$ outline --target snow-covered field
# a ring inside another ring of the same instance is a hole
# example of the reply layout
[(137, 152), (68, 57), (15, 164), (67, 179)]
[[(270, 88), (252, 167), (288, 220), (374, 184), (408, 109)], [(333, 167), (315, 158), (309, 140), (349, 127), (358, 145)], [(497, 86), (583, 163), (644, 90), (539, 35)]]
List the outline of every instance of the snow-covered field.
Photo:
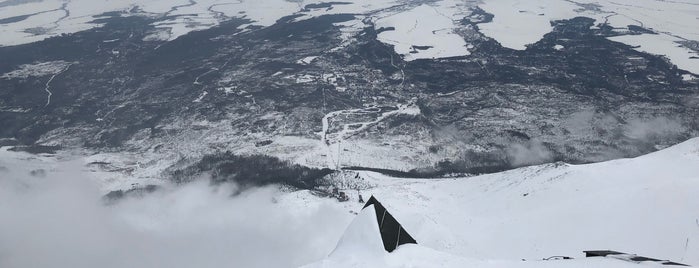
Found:
[[(0, 45), (5, 46), (29, 43), (41, 40), (64, 33), (72, 33), (101, 26), (92, 22), (98, 16), (106, 12), (118, 11), (123, 12), (127, 15), (158, 17), (168, 16), (154, 25), (168, 31), (157, 39), (171, 40), (192, 31), (204, 29), (217, 25), (223, 20), (235, 17), (249, 19), (253, 25), (268, 26), (273, 24), (282, 17), (291, 15), (302, 10), (305, 5), (321, 3), (324, 1), (296, 1), (274, 0), (257, 1), (247, 0), (200, 0), (196, 1), (182, 0), (169, 1), (165, 0), (134, 0), (120, 1), (98, 0), (61, 0), (15, 1), (8, 0), (0, 2), (0, 31), (4, 38), (0, 41)], [(357, 11), (355, 7), (361, 7), (362, 2), (371, 2), (362, 0), (358, 2), (352, 11)]]
[(479, 28), (483, 34), (495, 39), (505, 47), (520, 50), (525, 49), (528, 44), (534, 43), (543, 38), (545, 34), (550, 32), (553, 28), (550, 22), (557, 19), (573, 18), (578, 14), (572, 10), (576, 8), (575, 4), (563, 1), (539, 1), (500, 0), (496, 1), (485, 1), (480, 7), (486, 11), (494, 15), (492, 22), (479, 25)]
[[(367, 254), (365, 244), (344, 246), (352, 249), (343, 255), (339, 249), (327, 259), (310, 267), (573, 267), (633, 267), (630, 263), (615, 260), (582, 258), (582, 250), (609, 249), (699, 266), (699, 161), (699, 137), (680, 144), (642, 157), (584, 165), (550, 164), (528, 167), (495, 174), (453, 179), (397, 179), (371, 172), (360, 172), (363, 196), (375, 195), (403, 225), (419, 244), (400, 247), (394, 254)], [(352, 201), (342, 203), (314, 195), (307, 191), (281, 192), (267, 188), (261, 198), (226, 201), (221, 189), (206, 190), (206, 184), (195, 184), (179, 190), (166, 185), (164, 192), (143, 198), (129, 198), (125, 205), (105, 210), (97, 205), (87, 207), (119, 220), (99, 223), (142, 234), (151, 246), (168, 241), (178, 246), (165, 248), (168, 255), (187, 248), (179, 240), (188, 238), (176, 232), (192, 233), (192, 228), (213, 228), (220, 231), (228, 223), (241, 221), (239, 217), (249, 217), (254, 209), (242, 209), (248, 206), (263, 206), (270, 213), (282, 213), (265, 229), (291, 224), (305, 232), (273, 250), (282, 257), (281, 265), (300, 265), (313, 262), (332, 252), (340, 235), (352, 219), (352, 213), (362, 209), (354, 190), (347, 187)], [(2, 192), (6, 202), (0, 202), (0, 217), (13, 220), (0, 222), (0, 255), (11, 256), (19, 251), (45, 253), (63, 237), (50, 232), (59, 232), (53, 227), (41, 232), (45, 240), (39, 243), (36, 236), (17, 247), (6, 243), (29, 231), (21, 228), (26, 220), (39, 221), (44, 213), (19, 213), (26, 210), (44, 211), (47, 205), (43, 201), (63, 198), (60, 193), (70, 187), (70, 196), (75, 196), (76, 177), (99, 183), (100, 173), (89, 172), (79, 161), (68, 162), (54, 156), (38, 156), (2, 150), (0, 156)], [(260, 237), (262, 245), (275, 239), (245, 222), (242, 229), (225, 228), (227, 234), (205, 234), (213, 245), (222, 246), (245, 229)], [(56, 213), (65, 210), (75, 217), (89, 219), (91, 211), (57, 206), (60, 201), (49, 206)], [(295, 251), (293, 259), (283, 252), (294, 249), (293, 243), (309, 243), (313, 240), (314, 250), (306, 253)], [(237, 256), (260, 254), (261, 247), (243, 248), (231, 246), (230, 250)], [(574, 257), (572, 261), (540, 261), (544, 258), (558, 255)], [(325, 227), (322, 234), (301, 226), (319, 222)], [(79, 198), (80, 203), (97, 201), (99, 190), (89, 190), (91, 198)], [(136, 237), (119, 240), (118, 248), (139, 241)], [(258, 261), (242, 258), (253, 267), (266, 267)], [(81, 249), (97, 241), (80, 240)], [(10, 264), (21, 263), (16, 257), (3, 260)], [(81, 236), (97, 230), (79, 229)], [(145, 234), (158, 232), (165, 240)], [(185, 251), (179, 258), (196, 257)], [(215, 251), (210, 260), (221, 260)], [(134, 255), (123, 258), (144, 258), (148, 256)], [(61, 253), (70, 254), (70, 248), (62, 248)], [(46, 169), (28, 176), (31, 170)], [(65, 183), (73, 186), (54, 189)], [(92, 250), (105, 250), (103, 244)], [(178, 217), (197, 217), (195, 221)], [(102, 228), (83, 223), (102, 232)], [(154, 265), (162, 262), (148, 258)], [(223, 218), (220, 213), (234, 213)], [(76, 188), (100, 189), (96, 186)], [(79, 232), (68, 227), (67, 232)], [(107, 234), (106, 239), (116, 239)]]
[(494, 38), (507, 48), (520, 49), (539, 40), (552, 29), (549, 21), (584, 16), (594, 18), (599, 23), (606, 21), (620, 31), (625, 31), (628, 25), (641, 26), (658, 33), (612, 39), (633, 46), (640, 45), (639, 50), (664, 55), (681, 68), (699, 74), (699, 59), (689, 59), (698, 53), (678, 44), (682, 41), (699, 41), (698, 18), (699, 4), (690, 2), (672, 2), (657, 0), (634, 1), (630, 0), (615, 1), (513, 0), (487, 0), (480, 3), (468, 1), (444, 0), (421, 2), (402, 0), (382, 0), (378, 1), (360, 0), (338, 3), (328, 7), (305, 9), (307, 5), (324, 3), (319, 0), (288, 1), (282, 0), (253, 1), (249, 0), (179, 0), (175, 1), (147, 0), (112, 1), (104, 0), (65, 0), (11, 1), (0, 2), (0, 46), (18, 45), (37, 41), (64, 33), (72, 33), (100, 26), (92, 22), (98, 15), (112, 11), (123, 11), (128, 16), (148, 16), (161, 18), (153, 25), (162, 30), (148, 37), (148, 41), (159, 40), (172, 40), (189, 32), (217, 26), (221, 21), (232, 18), (243, 18), (251, 20), (251, 25), (268, 26), (285, 16), (298, 15), (297, 21), (323, 15), (342, 14), (356, 14), (357, 20), (337, 25), (346, 28), (349, 34), (368, 25), (364, 21), (370, 21), (377, 28), (385, 27), (394, 29), (380, 33), (379, 40), (394, 46), (395, 51), (408, 60), (469, 55), (469, 44), (454, 31), (460, 26), (459, 20), (469, 16), (473, 7), (478, 6), (495, 16), (492, 22), (479, 25), (480, 30), (487, 36)]
[[(137, 0), (121, 1), (47, 0), (39, 2), (13, 2), (0, 6), (0, 22), (6, 19), (7, 23), (0, 23), (0, 31), (5, 37), (0, 42), (2, 46), (30, 43), (63, 33), (71, 33), (100, 26), (91, 22), (95, 16), (112, 11), (122, 11), (129, 15), (159, 17), (164, 17), (153, 25), (162, 30), (148, 37), (147, 41), (164, 40), (172, 40), (189, 32), (208, 28), (218, 25), (221, 21), (235, 17), (249, 19), (252, 25), (263, 26), (270, 26), (283, 17), (295, 14), (300, 15), (299, 20), (323, 15), (344, 14), (355, 14), (359, 16), (354, 22), (342, 24), (351, 31), (367, 27), (363, 22), (367, 17), (383, 27), (395, 27), (396, 31), (382, 34), (381, 40), (396, 46), (396, 51), (408, 59), (444, 57), (464, 55), (468, 54), (467, 45), (464, 40), (454, 33), (456, 20), (466, 15), (468, 7), (452, 0), (417, 6), (412, 1), (390, 0), (373, 1), (362, 0), (340, 3), (328, 8), (303, 8), (309, 5), (324, 3), (318, 0), (293, 1), (277, 0), (254, 1), (248, 0), (206, 0), (190, 1), (186, 0), (170, 1), (153, 0), (149, 1)], [(431, 47), (410, 53), (412, 45)], [(409, 26), (405, 20), (410, 20)]]
[[(98, 16), (106, 12), (119, 11), (124, 12), (128, 15), (149, 16), (153, 17), (168, 16), (168, 18), (157, 23), (156, 26), (168, 32), (161, 39), (171, 40), (192, 31), (204, 29), (217, 25), (222, 20), (232, 17), (240, 17), (252, 20), (256, 25), (267, 26), (272, 24), (282, 17), (290, 14), (300, 9), (299, 4), (292, 2), (280, 0), (262, 1), (249, 1), (201, 0), (197, 1), (181, 0), (172, 1), (162, 0), (152, 0), (144, 1), (132, 0), (122, 1), (94, 0), (43, 0), (41, 1), (5, 1), (6, 5), (0, 5), (0, 20), (5, 19), (18, 18), (6, 23), (0, 23), (0, 31), (5, 36), (0, 44), (4, 46), (22, 44), (37, 41), (64, 33), (72, 33), (100, 26), (92, 22)], [(27, 31), (30, 29), (40, 29), (40, 31)]]
[(456, 26), (454, 23), (455, 16), (449, 16), (442, 14), (438, 6), (432, 6), (424, 4), (407, 11), (380, 18), (375, 22), (376, 27), (381, 28), (391, 28), (396, 29), (382, 32), (378, 35), (378, 40), (387, 44), (393, 45), (395, 52), (404, 56), (405, 60), (411, 60), (425, 58), (441, 58), (468, 55), (471, 53), (468, 50), (469, 45), (465, 42), (464, 38), (455, 33), (454, 29)]
[(597, 23), (607, 22), (618, 31), (626, 31), (629, 25), (639, 26), (653, 31), (658, 34), (643, 34), (635, 36), (623, 36), (610, 39), (633, 46), (639, 46), (637, 50), (654, 54), (663, 55), (680, 68), (695, 73), (699, 73), (699, 59), (690, 57), (699, 55), (699, 53), (679, 44), (682, 41), (699, 41), (699, 3), (688, 1), (683, 2), (677, 1), (648, 0), (636, 1), (631, 0), (615, 1), (597, 1), (583, 0), (579, 1), (519, 0), (486, 0), (480, 7), (495, 16), (492, 22), (479, 25), (482, 33), (499, 41), (503, 46), (515, 49), (525, 49), (527, 44), (533, 43), (539, 40), (552, 29), (550, 22), (554, 20), (569, 19), (578, 16), (583, 16), (595, 19)]

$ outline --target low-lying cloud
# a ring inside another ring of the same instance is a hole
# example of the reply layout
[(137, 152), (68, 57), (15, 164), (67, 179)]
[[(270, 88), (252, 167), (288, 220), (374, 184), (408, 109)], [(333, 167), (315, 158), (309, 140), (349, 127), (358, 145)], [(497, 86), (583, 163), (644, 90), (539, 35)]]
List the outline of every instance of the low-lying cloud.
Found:
[(534, 140), (528, 140), (530, 141), (510, 144), (506, 149), (505, 152), (511, 165), (516, 167), (519, 166), (532, 165), (545, 163), (553, 160), (552, 152), (541, 142)]
[(230, 184), (212, 187), (204, 179), (179, 187), (170, 187), (139, 198), (129, 197), (109, 206), (105, 205), (97, 187), (79, 175), (58, 177), (50, 172), (45, 178), (8, 176), (5, 172), (0, 179), (0, 268), (56, 267), (60, 268), (103, 267), (294, 267), (320, 259), (330, 252), (351, 218), (350, 214), (334, 206), (323, 205), (292, 209), (275, 201), (281, 193), (274, 187), (250, 189), (232, 198), (235, 187)]
[(674, 138), (686, 131), (686, 129), (680, 120), (675, 118), (661, 117), (653, 117), (655, 118), (646, 119), (636, 118), (629, 120), (625, 130), (628, 137), (644, 140), (661, 140), (665, 138)]

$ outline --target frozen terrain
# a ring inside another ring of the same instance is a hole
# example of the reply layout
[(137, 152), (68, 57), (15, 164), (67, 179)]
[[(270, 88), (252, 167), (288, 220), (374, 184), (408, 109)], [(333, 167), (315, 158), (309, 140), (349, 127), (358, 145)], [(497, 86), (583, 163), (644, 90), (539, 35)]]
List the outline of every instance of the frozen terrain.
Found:
[[(165, 263), (177, 267), (203, 260), (212, 265), (221, 265), (216, 261), (230, 261), (230, 254), (251, 267), (262, 267), (273, 264), (284, 268), (313, 262), (308, 267), (637, 267), (632, 263), (611, 259), (584, 259), (582, 250), (610, 249), (694, 265), (699, 264), (699, 176), (699, 139), (695, 139), (642, 157), (586, 165), (550, 164), (528, 167), (489, 175), (448, 179), (399, 179), (371, 172), (359, 172), (359, 177), (349, 176), (334, 183), (351, 196), (350, 202), (336, 202), (308, 191), (280, 191), (269, 188), (254, 191), (227, 201), (228, 191), (223, 188), (208, 190), (204, 180), (179, 189), (163, 184), (164, 189), (143, 197), (131, 197), (108, 210), (90, 204), (97, 201), (92, 184), (84, 185), (81, 180), (100, 182), (101, 173), (88, 172), (80, 162), (49, 155), (34, 155), (4, 150), (0, 154), (0, 167), (3, 198), (16, 201), (0, 203), (0, 217), (13, 220), (0, 222), (0, 255), (21, 257), (20, 252), (29, 252), (42, 258), (7, 258), (0, 261), (3, 267), (26, 267), (27, 263), (60, 263), (56, 255), (47, 254), (66, 235), (92, 236), (98, 235), (122, 248), (140, 242), (160, 249), (153, 256), (137, 254), (132, 250), (125, 251), (122, 264), (146, 261), (156, 267)], [(354, 190), (358, 188), (365, 197), (375, 195), (417, 241), (419, 245), (403, 245), (391, 254), (384, 253), (377, 239), (373, 212), (361, 212), (345, 232), (353, 213), (362, 209)], [(77, 256), (77, 250), (95, 253), (89, 258), (70, 258), (77, 268), (91, 262), (113, 262), (104, 245), (86, 238), (61, 247), (60, 253)], [(199, 255), (183, 242), (203, 234), (207, 241), (196, 239), (194, 243), (205, 243), (204, 249), (231, 244), (227, 237), (237, 238), (242, 229), (252, 233), (244, 239), (255, 241), (251, 247), (231, 247), (229, 251), (211, 250)], [(48, 228), (34, 234), (26, 221), (41, 222), (43, 216), (55, 217), (52, 226), (78, 223), (72, 218), (92, 218), (92, 213), (99, 213), (100, 222), (87, 221), (79, 224), (90, 228)], [(268, 256), (264, 245), (285, 234), (268, 233), (269, 228), (280, 228), (277, 224), (285, 225), (280, 232), (295, 232), (290, 241), (272, 249), (280, 258), (275, 262), (251, 256)], [(257, 218), (274, 217), (273, 225), (261, 225), (241, 219), (253, 216)], [(2, 242), (18, 239), (23, 234), (32, 234), (33, 239), (11, 246)], [(541, 261), (545, 258), (562, 255), (576, 258), (572, 260)], [(313, 251), (299, 251), (297, 243), (308, 245), (312, 241)], [(158, 258), (159, 253), (177, 257), (178, 263), (165, 261), (171, 258)], [(325, 227), (316, 230), (302, 227), (315, 223)], [(117, 239), (110, 233), (115, 230), (126, 235)], [(198, 232), (209, 228), (226, 233)], [(73, 217), (58, 217), (62, 212)], [(344, 230), (345, 235), (334, 245)]]
[[(309, 0), (0, 0), (0, 267), (299, 267), (553, 267), (630, 267), (636, 264), (608, 259), (583, 259), (582, 250), (610, 249), (699, 266), (699, 138), (699, 122), (699, 4), (688, 1), (634, 0), (605, 1), (577, 0), (351, 0), (345, 3)], [(375, 230), (358, 201), (358, 194), (376, 196), (419, 242), (388, 254), (376, 249)], [(334, 186), (349, 195), (350, 202), (338, 202), (331, 193)], [(273, 180), (293, 172), (308, 180)], [(576, 260), (541, 261), (560, 254)]]
[[(586, 163), (642, 155), (698, 135), (699, 96), (697, 76), (674, 67), (691, 65), (692, 30), (681, 2), (668, 5), (665, 11), (678, 13), (676, 25), (662, 21), (663, 12), (654, 10), (642, 19), (657, 21), (653, 25), (634, 21), (636, 6), (605, 10), (609, 5), (551, 1), (545, 5), (537, 2), (401, 1), (381, 0), (323, 3), (315, 1), (150, 1), (94, 2), (48, 1), (0, 1), (0, 32), (12, 37), (12, 32), (32, 35), (30, 39), (5, 38), (1, 41), (33, 42), (22, 45), (0, 47), (0, 136), (12, 146), (48, 145), (84, 154), (92, 170), (110, 174), (103, 185), (105, 191), (128, 189), (132, 183), (168, 180), (170, 173), (197, 163), (207, 156), (228, 152), (239, 155), (264, 155), (312, 168), (377, 169), (412, 172), (411, 176), (439, 176), (500, 171), (525, 165), (559, 161)], [(34, 18), (62, 12), (68, 17), (45, 26), (31, 24)], [(639, 51), (685, 57), (669, 63), (664, 58)], [(61, 35), (34, 43), (31, 38)], [(70, 22), (81, 27), (63, 29), (61, 25)], [(688, 39), (680, 45), (674, 41), (680, 34)], [(662, 38), (664, 43), (647, 42), (646, 38)], [(640, 45), (633, 48), (618, 42)], [(560, 20), (577, 16), (592, 17)]]
[[(349, 226), (328, 258), (316, 263), (303, 266), (303, 268), (326, 268), (395, 267), (436, 267), (444, 268), (451, 267), (478, 267), (482, 268), (491, 267), (505, 268), (520, 267), (571, 267), (588, 267), (613, 268), (638, 267), (637, 264), (609, 258), (600, 258), (573, 260), (510, 261), (500, 260), (482, 260), (462, 257), (438, 251), (417, 244), (404, 244), (390, 254), (384, 251), (373, 205), (362, 210)], [(662, 265), (650, 263), (643, 263), (647, 267), (663, 267)]]
[(381, 28), (389, 28), (396, 29), (381, 32), (378, 36), (378, 40), (394, 46), (396, 53), (404, 55), (407, 61), (423, 58), (442, 58), (469, 55), (468, 45), (463, 38), (454, 31), (454, 17), (447, 16), (441, 13), (439, 7), (430, 6), (425, 3), (408, 11), (380, 18), (376, 22), (376, 27)]
[(492, 22), (482, 24), (478, 26), (482, 33), (495, 39), (505, 47), (520, 50), (526, 49), (526, 45), (534, 43), (539, 40), (553, 29), (550, 21), (554, 20), (574, 17), (578, 14), (574, 11), (577, 7), (574, 3), (563, 1), (530, 1), (508, 0), (500, 1), (495, 0), (491, 1), (485, 1), (480, 7), (486, 11), (494, 15)]
[[(424, 4), (417, 6), (410, 1), (391, 0), (373, 1), (362, 0), (329, 4), (317, 0), (295, 1), (278, 0), (256, 1), (244, 0), (228, 1), (224, 0), (174, 1), (140, 1), (136, 0), (122, 1), (47, 0), (38, 2), (8, 2), (0, 7), (0, 33), (7, 37), (0, 41), (0, 46), (16, 45), (33, 42), (65, 33), (72, 33), (101, 25), (94, 21), (97, 16), (107, 12), (122, 12), (128, 16), (164, 17), (153, 25), (159, 30), (146, 37), (146, 41), (173, 40), (189, 32), (213, 27), (226, 20), (235, 17), (249, 20), (250, 24), (239, 26), (270, 26), (285, 16), (300, 15), (299, 19), (307, 19), (316, 16), (339, 14), (354, 14), (359, 15), (353, 24), (342, 25), (351, 29), (367, 27), (363, 20), (367, 18), (375, 20), (378, 27), (395, 27), (396, 31), (382, 35), (382, 41), (395, 46), (396, 51), (408, 59), (433, 58), (468, 55), (466, 42), (454, 32), (457, 20), (467, 12), (468, 5), (459, 4), (455, 1), (439, 1), (428, 5)], [(417, 51), (413, 46), (424, 47)]]
[[(695, 265), (699, 264), (699, 201), (695, 197), (699, 188), (699, 138), (646, 156), (586, 165), (553, 164), (523, 168), (502, 173), (467, 178), (432, 180), (411, 180), (391, 178), (374, 173), (359, 174), (376, 187), (362, 191), (363, 196), (375, 195), (418, 242), (420, 246), (405, 246), (385, 257), (389, 267), (403, 267), (410, 264), (416, 254), (432, 261), (440, 258), (423, 246), (455, 255), (454, 262), (442, 267), (582, 267), (626, 267), (624, 262), (592, 260), (523, 263), (516, 260), (524, 259), (534, 261), (558, 255), (580, 258), (583, 250), (600, 249), (611, 249)], [(329, 260), (312, 267), (333, 267), (334, 263), (354, 263), (345, 267), (360, 267), (362, 257), (348, 262), (331, 255)], [(415, 267), (436, 267), (423, 263), (417, 262)], [(483, 261), (492, 259), (511, 260), (507, 262)], [(356, 209), (361, 205), (344, 205)]]
[(191, 31), (209, 28), (230, 17), (242, 17), (250, 20), (256, 25), (267, 26), (272, 24), (282, 17), (293, 13), (301, 9), (298, 3), (280, 0), (266, 1), (238, 1), (202, 0), (198, 1), (178, 0), (174, 1), (156, 0), (145, 1), (131, 0), (126, 1), (88, 0), (47, 0), (43, 1), (3, 1), (7, 3), (0, 6), (0, 31), (5, 37), (0, 45), (14, 45), (27, 43), (66, 33), (72, 33), (100, 26), (95, 20), (98, 16), (108, 12), (124, 12), (128, 16), (166, 17), (155, 25), (164, 31), (162, 34), (155, 34), (152, 39), (172, 40)]
[[(156, 0), (130, 0), (126, 1), (88, 0), (53, 0), (31, 1), (6, 1), (0, 2), (0, 32), (5, 36), (0, 43), (4, 46), (29, 43), (65, 33), (72, 33), (99, 26), (94, 20), (99, 16), (108, 12), (122, 12), (128, 16), (138, 16), (165, 17), (155, 25), (165, 32), (153, 35), (151, 40), (172, 40), (189, 32), (208, 28), (218, 25), (221, 21), (235, 17), (248, 19), (254, 26), (270, 26), (283, 17), (302, 11), (305, 5), (322, 3), (322, 1), (296, 1), (274, 0), (261, 1), (241, 0), (201, 0), (197, 1), (179, 0), (174, 1)], [(377, 6), (370, 4), (364, 5), (374, 1), (358, 1), (349, 12), (354, 13), (364, 11), (368, 8), (382, 8), (388, 5)]]
[[(433, 179), (396, 178), (373, 172), (348, 170), (366, 168), (389, 171), (438, 170), (440, 176), (460, 176), (472, 172), (452, 168), (478, 161), (474, 166), (504, 169), (565, 159), (594, 162), (657, 150), (697, 134), (697, 21), (698, 5), (690, 2), (640, 1), (449, 1), (356, 0), (351, 2), (219, 0), (167, 1), (7, 0), (0, 2), (0, 29), (2, 50), (0, 111), (3, 123), (0, 156), (0, 267), (45, 267), (69, 255), (71, 267), (94, 267), (106, 262), (115, 266), (186, 267), (236, 263), (248, 267), (294, 267), (328, 258), (312, 265), (331, 267), (403, 266), (492, 267), (622, 267), (633, 264), (611, 260), (581, 259), (582, 250), (609, 249), (699, 265), (699, 164), (699, 140), (695, 139), (646, 156), (584, 165), (553, 163), (480, 176)], [(210, 187), (204, 171), (189, 185), (172, 185), (170, 175), (216, 153), (273, 156), (305, 167), (343, 169), (302, 190), (276, 186), (242, 192), (234, 186)], [(420, 243), (403, 247), (394, 253), (361, 252), (374, 231), (362, 212), (336, 248), (335, 243), (360, 207), (356, 192), (377, 196)], [(334, 185), (350, 195), (351, 202), (339, 203), (325, 194)], [(127, 193), (123, 203), (105, 208), (102, 195)], [(577, 258), (571, 261), (540, 261), (556, 254)], [(32, 154), (9, 149), (22, 150), (52, 149), (59, 152)], [(76, 236), (82, 238), (65, 247), (63, 242)], [(163, 249), (146, 255), (144, 248)], [(650, 54), (666, 56), (672, 64)], [(238, 241), (260, 242), (241, 246)], [(271, 219), (263, 224), (250, 219)], [(129, 249), (115, 255), (114, 248)]]
[(599, 23), (606, 23), (619, 32), (626, 32), (629, 25), (645, 28), (650, 32), (631, 38), (612, 39), (633, 46), (641, 45), (638, 50), (664, 55), (681, 68), (699, 74), (696, 44), (699, 40), (698, 20), (699, 4), (688, 2), (671, 2), (656, 0), (632, 1), (571, 1), (557, 0), (553, 1), (487, 0), (481, 3), (442, 0), (423, 3), (401, 0), (368, 1), (364, 0), (327, 4), (317, 0), (292, 1), (278, 0), (257, 1), (243, 0), (230, 1), (226, 0), (171, 1), (153, 0), (106, 1), (66, 0), (18, 1), (6, 0), (0, 6), (0, 32), (4, 37), (0, 42), (0, 46), (18, 45), (37, 41), (65, 33), (72, 33), (100, 26), (95, 20), (98, 16), (108, 12), (123, 12), (127, 16), (162, 17), (152, 25), (161, 30), (152, 33), (146, 40), (171, 40), (193, 31), (211, 28), (230, 18), (244, 18), (251, 22), (239, 27), (258, 26), (270, 26), (285, 16), (298, 15), (300, 20), (323, 15), (344, 14), (356, 14), (357, 18), (354, 23), (339, 25), (352, 29), (366, 27), (368, 22), (386, 30), (379, 35), (379, 40), (393, 46), (396, 52), (404, 56), (406, 60), (438, 58), (468, 55), (470, 46), (459, 33), (460, 22), (477, 6), (494, 15), (493, 21), (479, 24), (479, 30), (509, 48), (521, 49), (539, 40), (552, 29), (551, 21), (583, 16), (593, 18)]
[(652, 0), (634, 1), (589, 1), (585, 0), (577, 1), (552, 1), (536, 0), (532, 1), (516, 0), (487, 0), (480, 7), (494, 15), (493, 21), (479, 25), (480, 30), (485, 34), (499, 41), (503, 46), (515, 49), (525, 49), (527, 45), (534, 43), (539, 40), (552, 29), (551, 21), (583, 16), (595, 19), (597, 23), (606, 23), (620, 33), (628, 32), (629, 26), (638, 26), (649, 30), (649, 32), (634, 36), (622, 36), (610, 39), (633, 46), (639, 46), (637, 50), (665, 56), (680, 68), (695, 73), (699, 73), (699, 62), (696, 44), (699, 40), (699, 30), (696, 26), (699, 22), (699, 4), (690, 2)]

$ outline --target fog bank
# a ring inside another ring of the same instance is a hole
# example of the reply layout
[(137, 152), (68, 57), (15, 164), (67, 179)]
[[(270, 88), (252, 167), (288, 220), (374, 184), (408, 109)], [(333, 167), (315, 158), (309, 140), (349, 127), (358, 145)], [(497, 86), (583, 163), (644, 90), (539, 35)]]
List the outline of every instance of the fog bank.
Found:
[(205, 179), (180, 187), (170, 186), (141, 198), (129, 197), (109, 206), (105, 205), (97, 187), (79, 174), (69, 175), (49, 174), (45, 177), (22, 176), (6, 173), (0, 175), (0, 267), (7, 268), (52, 267), (64, 268), (97, 267), (294, 267), (320, 259), (330, 252), (351, 218), (351, 214), (328, 205), (322, 205), (300, 211), (275, 202), (275, 198), (282, 194), (276, 187), (254, 188), (234, 197), (235, 186), (227, 184), (212, 188)]

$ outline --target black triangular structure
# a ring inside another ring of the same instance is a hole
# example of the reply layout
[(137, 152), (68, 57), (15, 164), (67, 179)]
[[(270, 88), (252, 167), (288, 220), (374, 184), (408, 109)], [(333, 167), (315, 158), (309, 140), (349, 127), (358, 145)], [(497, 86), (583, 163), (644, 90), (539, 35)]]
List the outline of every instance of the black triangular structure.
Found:
[(411, 236), (373, 195), (372, 195), (365, 205), (364, 208), (370, 205), (374, 205), (376, 216), (385, 250), (391, 252), (396, 249), (399, 245), (406, 244), (417, 244), (416, 240)]

